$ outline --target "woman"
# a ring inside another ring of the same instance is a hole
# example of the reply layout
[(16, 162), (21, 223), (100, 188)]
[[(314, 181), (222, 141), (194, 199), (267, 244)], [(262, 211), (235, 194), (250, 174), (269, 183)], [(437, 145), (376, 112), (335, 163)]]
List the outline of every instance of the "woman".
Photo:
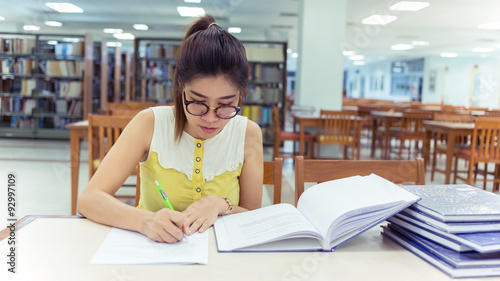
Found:
[[(187, 33), (182, 44), (174, 76), (174, 106), (159, 106), (142, 111), (131, 121), (107, 155), (79, 198), (78, 211), (88, 218), (97, 222), (143, 233), (155, 241), (172, 243), (182, 240), (184, 235), (206, 231), (215, 221), (218, 215), (232, 214), (261, 207), (263, 162), (262, 134), (258, 125), (237, 114), (247, 92), (248, 66), (244, 48), (240, 41), (218, 26), (212, 16), (207, 15), (194, 23)], [(137, 208), (125, 204), (113, 196), (136, 166), (140, 161), (141, 197)], [(156, 189), (155, 180), (160, 183), (172, 204), (174, 211), (166, 207), (161, 195)]]

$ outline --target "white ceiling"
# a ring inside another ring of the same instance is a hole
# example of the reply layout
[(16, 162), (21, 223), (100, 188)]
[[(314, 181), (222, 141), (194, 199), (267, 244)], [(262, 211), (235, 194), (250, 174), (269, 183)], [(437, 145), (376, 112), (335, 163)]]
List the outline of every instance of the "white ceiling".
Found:
[[(184, 27), (193, 19), (180, 17), (176, 10), (176, 6), (200, 6), (215, 16), (222, 27), (237, 26), (242, 28), (242, 32), (236, 36), (243, 40), (263, 40), (288, 41), (291, 48), (296, 49), (299, 0), (202, 0), (201, 4), (188, 4), (181, 0), (67, 0), (85, 10), (83, 14), (61, 14), (44, 6), (45, 0), (0, 0), (0, 16), (5, 17), (5, 21), (0, 21), (0, 31), (22, 31), (23, 24), (33, 24), (41, 27), (39, 33), (93, 34), (94, 40), (118, 41), (101, 30), (104, 28), (120, 28), (139, 37), (168, 37), (181, 38), (185, 31)], [(347, 0), (347, 13), (345, 41), (347, 46), (352, 46), (358, 54), (366, 55), (368, 61), (396, 58), (407, 58), (437, 55), (441, 52), (458, 52), (461, 57), (483, 57), (500, 58), (500, 47), (490, 54), (472, 54), (471, 47), (494, 47), (500, 45), (500, 31), (477, 29), (477, 25), (496, 21), (500, 21), (500, 0), (429, 0), (430, 6), (416, 12), (399, 12), (389, 11), (388, 7), (398, 1), (388, 0)], [(376, 13), (389, 13), (399, 16), (397, 20), (384, 26), (367, 26), (361, 24), (361, 19)], [(389, 46), (400, 43), (410, 43), (415, 40), (429, 41), (430, 45), (418, 47), (409, 51), (392, 51)], [(147, 31), (136, 31), (131, 26), (136, 23), (146, 24), (151, 28)], [(47, 20), (63, 22), (63, 27), (50, 27), (43, 24)]]

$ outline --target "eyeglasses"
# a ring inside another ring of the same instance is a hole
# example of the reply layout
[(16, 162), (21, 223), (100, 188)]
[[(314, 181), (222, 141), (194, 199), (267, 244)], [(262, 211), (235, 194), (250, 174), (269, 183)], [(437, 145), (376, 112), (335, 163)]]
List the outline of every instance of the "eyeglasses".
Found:
[(230, 119), (236, 116), (240, 110), (241, 102), (241, 96), (237, 106), (227, 105), (223, 105), (216, 107), (211, 107), (206, 104), (202, 102), (194, 101), (186, 101), (185, 91), (183, 91), (184, 99), (184, 103), (186, 106), (186, 110), (192, 115), (196, 116), (200, 116), (204, 115), (209, 112), (210, 109), (213, 109), (215, 113), (219, 118), (224, 119)]

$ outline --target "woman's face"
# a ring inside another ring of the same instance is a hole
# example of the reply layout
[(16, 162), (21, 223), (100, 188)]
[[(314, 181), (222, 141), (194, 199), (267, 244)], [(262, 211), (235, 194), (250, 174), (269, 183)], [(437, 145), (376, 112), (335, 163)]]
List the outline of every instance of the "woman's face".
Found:
[(204, 115), (200, 116), (193, 115), (188, 112), (183, 102), (184, 110), (187, 120), (184, 130), (190, 135), (195, 138), (204, 140), (209, 139), (217, 135), (224, 127), (228, 123), (230, 119), (222, 119), (217, 116), (213, 108), (224, 105), (229, 105), (238, 106), (239, 98), (239, 92), (237, 88), (225, 78), (222, 76), (217, 76), (213, 77), (204, 77), (198, 78), (185, 85), (183, 97), (186, 101), (192, 101), (201, 102), (212, 108)]

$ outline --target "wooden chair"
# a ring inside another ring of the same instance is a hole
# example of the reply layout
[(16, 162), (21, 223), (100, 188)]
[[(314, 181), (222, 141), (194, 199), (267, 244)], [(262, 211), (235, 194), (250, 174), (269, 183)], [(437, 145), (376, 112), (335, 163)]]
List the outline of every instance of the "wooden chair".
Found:
[(155, 106), (158, 104), (154, 101), (132, 101), (126, 102), (125, 101), (118, 103), (108, 102), (107, 105), (108, 109), (113, 109), (117, 108), (126, 109), (140, 109), (140, 110)]
[(306, 182), (312, 182), (319, 183), (327, 181), (334, 180), (357, 175), (364, 176), (373, 173), (397, 184), (412, 183), (419, 185), (425, 185), (425, 170), (423, 158), (417, 158), (414, 160), (333, 160), (305, 159), (301, 156), (295, 157), (295, 204), (300, 196), (304, 191)]
[[(445, 171), (440, 169), (436, 168), (437, 160), (438, 155), (446, 155), (447, 151), (446, 136), (440, 134), (433, 137), (433, 145), (431, 171), (431, 181), (433, 181), (435, 172), (445, 173)], [(433, 121), (454, 122), (468, 122), (472, 123), (474, 121), (472, 114), (465, 114), (454, 112), (446, 112), (442, 113), (435, 113)], [(455, 146), (456, 148), (454, 154), (456, 154), (456, 151), (461, 148), (464, 148), (469, 145), (468, 142), (469, 139), (468, 136), (460, 136), (457, 140)]]
[[(89, 150), (89, 180), (94, 175), (105, 156), (117, 140), (123, 130), (132, 118), (132, 116), (94, 115), (90, 114), (88, 116), (89, 125), (88, 128)], [(139, 203), (140, 186), (139, 165), (134, 170), (130, 172), (130, 176), (137, 176), (136, 184), (125, 184), (122, 186), (131, 186), (136, 187), (136, 196), (128, 196), (116, 195), (117, 198), (135, 198), (135, 207)]]
[(390, 152), (398, 154), (399, 159), (402, 160), (402, 152), (405, 145), (406, 141), (409, 141), (408, 150), (408, 160), (411, 156), (412, 146), (412, 142), (414, 142), (415, 151), (419, 151), (419, 143), (423, 142), (425, 134), (423, 123), (424, 120), (433, 120), (433, 113), (428, 111), (414, 110), (404, 110), (401, 119), (399, 123), (399, 127), (391, 128), (391, 139), (395, 139), (399, 140), (399, 148), (395, 153), (389, 145)]
[(281, 203), (281, 196), (282, 176), (283, 158), (278, 157), (271, 161), (264, 161), (263, 183), (269, 185), (274, 185), (273, 204), (277, 204)]
[[(478, 163), (484, 163), (485, 167), (484, 172), (484, 180), (483, 189), (486, 189), (486, 183), (491, 180), (494, 184), (493, 191), (494, 193), (498, 188), (498, 183), (500, 183), (500, 171), (499, 167), (500, 163), (500, 117), (478, 117), (475, 122), (475, 125), (472, 137), (472, 142), (470, 148), (459, 149), (456, 154), (455, 163), (455, 169), (454, 184), (457, 178), (467, 182), (467, 184), (472, 185), (474, 178), (473, 180), (474, 167), (478, 168)], [(466, 178), (458, 175), (457, 169), (458, 159), (464, 159), (469, 162), (468, 174)], [(495, 163), (494, 179), (490, 180), (487, 178), (488, 174), (487, 165), (489, 163)]]
[[(295, 152), (295, 143), (300, 141), (300, 133), (296, 132), (291, 132), (281, 131), (280, 124), (280, 119), (279, 110), (277, 106), (273, 105), (272, 109), (273, 127), (273, 158), (279, 157), (288, 158), (296, 156), (294, 151), (292, 154), (286, 153), (281, 153), (280, 150), (281, 142), (286, 141), (293, 141), (294, 149)], [(314, 138), (310, 133), (305, 133), (304, 137), (306, 146), (306, 152), (308, 153), (309, 157), (313, 157)]]
[(347, 148), (351, 146), (351, 159), (355, 159), (359, 160), (360, 154), (360, 146), (361, 124), (360, 120), (357, 117), (357, 111), (341, 111), (321, 110), (320, 114), (321, 118), (321, 125), (318, 129), (318, 133), (315, 139), (317, 144), (317, 158), (320, 158), (320, 151), (321, 145), (339, 145), (344, 146), (344, 159), (347, 159)]

